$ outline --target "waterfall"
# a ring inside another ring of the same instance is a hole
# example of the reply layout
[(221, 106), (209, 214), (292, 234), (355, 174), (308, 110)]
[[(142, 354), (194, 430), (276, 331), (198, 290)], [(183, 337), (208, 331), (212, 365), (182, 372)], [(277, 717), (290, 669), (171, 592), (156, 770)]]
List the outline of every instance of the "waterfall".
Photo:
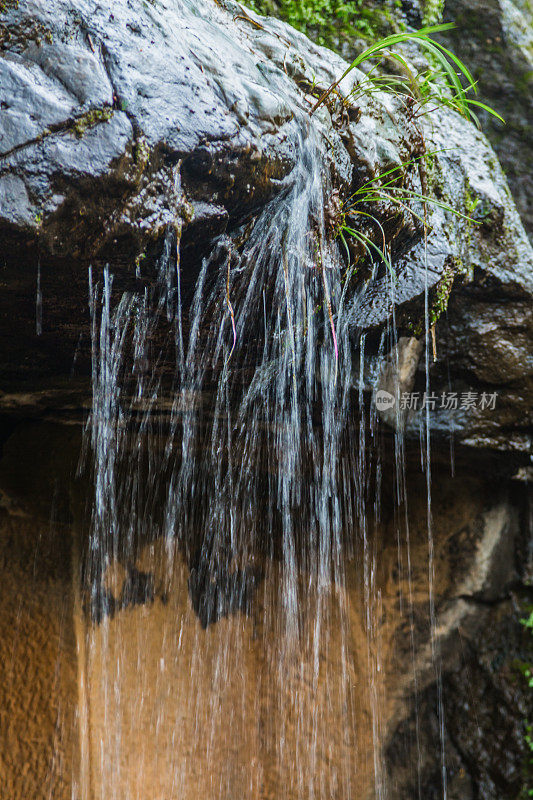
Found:
[(518, 143), (526, 76), (496, 9), (453, 3), (459, 28), (448, 22), (418, 29), (422, 4), (253, 0), (113, 0), (0, 0), (0, 219), (1, 259), (0, 572), (2, 579), (0, 654), (0, 797), (69, 800), (440, 800), (479, 797), (508, 800), (530, 791), (532, 632), (531, 445), (532, 250), (515, 204), (529, 175), (522, 158), (506, 177), (483, 131), (491, 119), (499, 142)]
[[(86, 431), (86, 461), (92, 463), (94, 490), (81, 588), (85, 614), (84, 681), (89, 720), (85, 746), (92, 764), (81, 796), (111, 800), (202, 796), (219, 800), (241, 797), (332, 798), (388, 797), (382, 748), (385, 707), (379, 549), (375, 533), (381, 522), (380, 498), (383, 469), (395, 485), (397, 514), (406, 500), (402, 434), (397, 430), (394, 459), (383, 466), (378, 443), (377, 411), (367, 401), (386, 352), (395, 342), (394, 324), (387, 326), (368, 360), (366, 335), (356, 324), (365, 289), (354, 288), (353, 271), (344, 260), (326, 210), (331, 198), (326, 147), (309, 117), (296, 112), (292, 132), (293, 168), (256, 219), (216, 239), (200, 267), (192, 293), (185, 290), (179, 256), (180, 226), (169, 226), (156, 276), (123, 293), (113, 290), (113, 277), (107, 268), (99, 281), (91, 273), (89, 288), (92, 325), (93, 403)], [(416, 673), (409, 549), (398, 533), (398, 580), (409, 587), (400, 611), (410, 631), (413, 669)], [(395, 282), (389, 275), (392, 303)], [(372, 275), (384, 267), (371, 264)]]

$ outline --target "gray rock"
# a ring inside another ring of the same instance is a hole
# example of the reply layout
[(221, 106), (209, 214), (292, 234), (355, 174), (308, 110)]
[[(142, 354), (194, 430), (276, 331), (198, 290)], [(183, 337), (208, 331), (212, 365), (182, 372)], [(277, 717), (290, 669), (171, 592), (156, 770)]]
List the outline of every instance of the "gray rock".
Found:
[(445, 41), (469, 67), (479, 84), (483, 99), (495, 108), (506, 120), (505, 126), (483, 112), (479, 113), (483, 128), (495, 149), (507, 175), (518, 208), (530, 237), (533, 232), (532, 184), (533, 160), (531, 156), (533, 87), (531, 77), (533, 66), (533, 18), (530, 4), (511, 0), (477, 0), (473, 2), (461, 0), (447, 0), (444, 7), (444, 20), (455, 22), (456, 28), (447, 33)]
[[(342, 60), (275, 20), (265, 22), (233, 3), (203, 5), (200, 13), (193, 2), (155, 2), (134, 8), (125, 0), (115, 5), (111, 14), (95, 2), (58, 0), (45, 6), (35, 0), (25, 0), (5, 12), (6, 25), (19, 34), (6, 42), (0, 62), (7, 97), (0, 117), (1, 173), (16, 174), (26, 186), (35, 221), (31, 228), (51, 250), (55, 249), (48, 232), (62, 206), (75, 216), (80, 207), (79, 194), (90, 178), (120, 184), (130, 208), (140, 186), (155, 182), (161, 166), (183, 163), (183, 181), (190, 200), (220, 204), (228, 208), (258, 206), (277, 189), (275, 181), (288, 172), (295, 157), (293, 142), (295, 115), (307, 113), (315, 99), (308, 93), (311, 85), (327, 87), (345, 66)], [(332, 146), (331, 169), (339, 181), (349, 185), (355, 168), (372, 173), (402, 161), (413, 149), (414, 130), (398, 105), (385, 98), (366, 103), (360, 126), (353, 126), (351, 154), (324, 107), (310, 122)], [(104, 223), (110, 208), (95, 202), (92, 209), (84, 209), (85, 229)], [(78, 219), (70, 238), (61, 239), (62, 251), (79, 252), (83, 234)], [(14, 219), (0, 208), (0, 223), (14, 225)], [(343, 82), (343, 91), (349, 91), (357, 74)], [(129, 217), (135, 235), (144, 225)], [(135, 203), (137, 218), (143, 214), (142, 203)], [(34, 31), (46, 30), (45, 43)], [(95, 150), (94, 167), (87, 154)], [(131, 129), (121, 117), (127, 115)]]
[[(0, 116), (0, 227), (3, 266), (0, 299), (0, 372), (6, 393), (0, 393), (3, 420), (27, 420), (5, 445), (1, 479), (4, 505), (14, 514), (27, 508), (49, 520), (56, 479), (68, 488), (80, 449), (74, 424), (70, 442), (28, 424), (28, 419), (85, 417), (90, 371), (90, 337), (87, 319), (87, 267), (110, 263), (118, 294), (136, 281), (136, 260), (172, 230), (174, 246), (181, 236), (184, 278), (194, 284), (202, 253), (211, 250), (222, 233), (235, 244), (278, 192), (295, 164), (297, 143), (308, 133), (319, 143), (321, 175), (344, 196), (370, 177), (422, 155), (422, 137), (429, 152), (427, 181), (437, 197), (463, 214), (473, 213), (478, 224), (428, 204), (428, 240), (411, 218), (386, 205), (375, 212), (385, 220), (397, 278), (379, 274), (360, 283), (352, 321), (356, 334), (365, 329), (378, 338), (394, 312), (402, 334), (396, 353), (385, 363), (368, 364), (369, 380), (394, 393), (426, 390), (424, 352), (428, 353), (431, 391), (498, 393), (495, 409), (434, 410), (430, 415), (434, 453), (447, 458), (451, 435), (467, 450), (467, 468), (453, 481), (442, 468), (434, 471), (435, 600), (440, 623), (431, 642), (428, 606), (427, 484), (407, 460), (413, 551), (413, 617), (410, 632), (401, 622), (383, 642), (401, 666), (384, 671), (397, 681), (387, 731), (391, 752), (398, 740), (416, 742), (416, 736), (395, 736), (394, 726), (409, 722), (420, 698), (428, 705), (428, 731), (435, 722), (435, 646), (441, 651), (445, 684), (462, 711), (449, 720), (458, 768), (449, 797), (498, 796), (492, 786), (481, 796), (476, 784), (512, 786), (519, 756), (508, 758), (487, 712), (482, 731), (493, 737), (499, 773), (496, 777), (473, 721), (461, 728), (461, 714), (468, 715), (468, 669), (471, 665), (496, 709), (508, 707), (511, 741), (519, 742), (519, 715), (509, 702), (498, 704), (494, 685), (508, 687), (504, 673), (485, 664), (505, 641), (500, 628), (520, 629), (509, 598), (513, 583), (526, 580), (518, 555), (526, 537), (518, 527), (526, 506), (481, 474), (473, 481), (474, 464), (490, 465), (487, 449), (526, 465), (531, 401), (531, 298), (533, 283), (531, 251), (502, 173), (486, 139), (454, 112), (436, 112), (422, 119), (419, 130), (398, 101), (386, 96), (362, 97), (353, 119), (343, 119), (338, 105), (308, 116), (315, 99), (312, 87), (325, 88), (345, 70), (345, 62), (278, 21), (265, 20), (228, 1), (154, 0), (144, 3), (115, 0), (111, 11), (94, 0), (21, 0), (5, 10), (0, 31), (0, 84), (3, 100)], [(391, 585), (383, 594), (386, 623), (393, 626), (399, 603), (393, 578), (398, 567), (396, 488), (390, 492), (390, 529), (385, 530), (376, 579)], [(131, 591), (104, 585), (95, 614), (154, 597), (151, 579), (144, 570), (130, 575)], [(454, 283), (448, 309), (436, 322), (436, 363), (431, 361), (431, 336), (424, 342), (424, 295), (432, 311), (436, 294), (453, 274)], [(416, 782), (401, 782), (403, 766), (422, 758), (419, 754), (386, 753), (399, 798), (416, 797)], [(438, 734), (422, 744), (429, 776), (422, 775), (425, 797), (439, 796), (439, 775), (430, 794), (440, 744)], [(235, 589), (253, 589), (254, 574), (237, 574), (237, 584), (220, 569), (218, 595), (226, 612)], [(201, 576), (189, 586), (204, 621), (211, 621), (213, 602)], [(419, 429), (425, 414), (405, 418), (382, 414), (384, 426), (404, 425), (420, 450)], [(166, 424), (173, 400), (162, 381), (157, 412)], [(87, 365), (80, 388), (69, 376), (84, 346)], [(410, 186), (421, 190), (424, 181), (416, 162), (402, 169)], [(499, 643), (478, 654), (478, 643), (497, 622)], [(36, 281), (43, 309), (43, 335), (36, 336)], [(465, 771), (470, 737), (475, 743), (474, 766)], [(360, 75), (354, 73), (339, 88), (346, 95)], [(362, 580), (361, 561), (352, 561), (354, 579)], [(151, 371), (148, 356), (139, 359), (138, 370)], [(477, 658), (462, 656), (465, 640)], [(150, 283), (150, 269), (143, 266), (141, 279)], [(420, 659), (413, 665), (413, 639)], [(477, 707), (492, 710), (482, 696)], [(413, 667), (420, 684), (413, 690)]]
[[(433, 251), (440, 246), (444, 263), (448, 264), (454, 277), (449, 303), (436, 323), (434, 361), (432, 344), (428, 344), (429, 390), (439, 398), (430, 416), (434, 445), (446, 452), (449, 439), (465, 446), (523, 455), (523, 463), (530, 463), (533, 396), (533, 260), (531, 248), (515, 208), (503, 173), (483, 135), (456, 114), (440, 110), (424, 123), (427, 146), (436, 152), (432, 178), (437, 195), (464, 214), (471, 212), (474, 223), (448, 213), (433, 213), (437, 224), (429, 235), (427, 261), (428, 271), (433, 269)], [(414, 389), (419, 395), (419, 410), (410, 411), (405, 422), (407, 431), (416, 442), (426, 414), (420, 407), (426, 387), (426, 359), (422, 357)], [(459, 408), (440, 408), (442, 394), (451, 392), (458, 394)], [(418, 332), (423, 335), (425, 327), (423, 305), (411, 319), (418, 319)], [(461, 408), (463, 395), (469, 392), (475, 394), (476, 402), (468, 408)], [(425, 255), (422, 242), (409, 256), (409, 260), (417, 253), (423, 267)], [(482, 408), (481, 397), (496, 396), (495, 406), (487, 399)], [(424, 274), (422, 267), (416, 274), (421, 281)], [(436, 302), (430, 293), (429, 307)]]
[(15, 174), (7, 174), (0, 177), (0, 202), (4, 211), (5, 218), (14, 224), (21, 227), (33, 224), (34, 220), (34, 210), (32, 207), (24, 181)]

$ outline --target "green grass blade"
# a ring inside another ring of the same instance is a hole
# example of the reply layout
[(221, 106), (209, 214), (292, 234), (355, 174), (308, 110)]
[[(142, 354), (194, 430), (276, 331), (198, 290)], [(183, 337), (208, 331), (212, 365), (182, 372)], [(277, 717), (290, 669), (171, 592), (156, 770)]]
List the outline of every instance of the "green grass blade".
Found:
[(449, 86), (451, 87), (461, 105), (465, 97), (465, 93), (461, 82), (457, 74), (439, 48), (430, 40), (424, 40), (420, 44), (433, 55), (441, 67), (444, 77), (447, 78)]
[(321, 96), (312, 108), (310, 113), (313, 114), (345, 77), (355, 68), (378, 53), (400, 43), (414, 39), (423, 42), (432, 33), (442, 32), (451, 29), (455, 27), (453, 23), (446, 23), (446, 24), (427, 26), (415, 32), (404, 32), (388, 36), (368, 48), (356, 57), (344, 72)]
[(481, 108), (498, 119), (505, 125), (505, 119), (497, 112), (492, 108), (483, 102), (468, 98), (467, 97), (466, 103), (470, 105), (474, 105)]
[(476, 82), (467, 67), (455, 54), (440, 43), (435, 43), (439, 48), (458, 68), (465, 77), (470, 87), (472, 87), (475, 93), (477, 93), (477, 89)]

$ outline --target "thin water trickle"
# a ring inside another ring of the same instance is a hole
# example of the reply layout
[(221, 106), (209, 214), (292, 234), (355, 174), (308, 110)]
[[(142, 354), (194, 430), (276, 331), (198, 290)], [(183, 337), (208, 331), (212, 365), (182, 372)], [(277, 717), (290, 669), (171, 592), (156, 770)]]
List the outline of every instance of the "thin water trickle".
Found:
[[(435, 581), (435, 552), (432, 509), (431, 447), (430, 404), (426, 401), (424, 409), (425, 413), (423, 421), (425, 440), (425, 464), (427, 507), (428, 563), (428, 581), (431, 649), (437, 689), (437, 715), (439, 730), (441, 769), (441, 783), (443, 800), (447, 800), (447, 776), (445, 752), (445, 730), (442, 675), (440, 655), (437, 648), (437, 620), (434, 589)], [(425, 338), (424, 357), (425, 379), (425, 397), (430, 398), (430, 342), (434, 334), (430, 326), (427, 251), (427, 227), (425, 237), (424, 306), (424, 324)]]
[[(355, 322), (360, 295), (346, 291), (346, 266), (323, 216), (329, 191), (324, 148), (309, 119), (296, 113), (292, 131), (295, 166), (246, 234), (220, 236), (201, 266), (192, 297), (182, 295), (178, 228), (169, 228), (153, 284), (125, 293), (113, 291), (114, 278), (107, 267), (98, 281), (90, 272), (89, 291), (92, 326), (93, 403), (85, 437), (93, 458), (94, 498), (81, 590), (87, 623), (83, 682), (90, 729), (84, 747), (91, 760), (85, 798), (198, 797), (283, 797), (298, 799), (388, 797), (384, 744), (385, 674), (384, 609), (376, 531), (382, 523), (381, 494), (385, 471), (394, 470), (397, 483), (395, 507), (408, 509), (402, 427), (397, 421), (392, 466), (383, 463), (378, 445), (379, 421), (375, 407), (368, 407), (367, 342)], [(403, 539), (397, 522), (399, 582), (407, 572), (406, 614), (410, 627), (413, 669), (416, 674), (409, 534)], [(394, 321), (382, 337), (376, 364), (396, 341)]]

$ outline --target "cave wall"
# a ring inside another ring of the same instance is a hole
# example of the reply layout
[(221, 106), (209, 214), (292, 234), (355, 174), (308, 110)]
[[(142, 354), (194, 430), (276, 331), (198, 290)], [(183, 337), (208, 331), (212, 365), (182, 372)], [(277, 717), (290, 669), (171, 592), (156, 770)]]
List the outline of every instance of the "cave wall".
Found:
[[(2, 726), (2, 778), (12, 800), (53, 796), (103, 800), (112, 794), (125, 800), (139, 792), (159, 800), (172, 796), (232, 799), (237, 793), (256, 798), (297, 797), (312, 773), (332, 797), (345, 798), (347, 775), (358, 797), (373, 797), (375, 720), (383, 753), (379, 777), (388, 797), (401, 800), (415, 796), (420, 783), (424, 797), (437, 799), (441, 792), (438, 700), (432, 648), (440, 653), (445, 721), (445, 755), (451, 800), (514, 800), (521, 788), (527, 751), (523, 735), (528, 693), (519, 665), (532, 657), (530, 638), (518, 621), (531, 575), (527, 485), (459, 468), (453, 477), (451, 464), (435, 466), (432, 485), (434, 576), (432, 589), (438, 620), (433, 647), (430, 634), (426, 479), (414, 462), (407, 461), (407, 509), (395, 505), (386, 469), (381, 489), (381, 521), (368, 531), (376, 563), (372, 631), (365, 627), (364, 551), (356, 530), (347, 532), (345, 595), (320, 595), (330, 624), (321, 632), (319, 682), (313, 685), (316, 596), (301, 573), (301, 638), (309, 647), (281, 653), (279, 564), (266, 560), (262, 579), (245, 610), (232, 610), (207, 626), (192, 597), (189, 566), (172, 543), (158, 538), (140, 547), (135, 561), (112, 560), (103, 579), (109, 602), (99, 615), (79, 598), (90, 486), (76, 477), (81, 433), (77, 426), (28, 422), (15, 426), (5, 441), (0, 470), (2, 497), (2, 709), (8, 724)], [(338, 614), (348, 608), (351, 707), (343, 706)], [(369, 679), (368, 646), (381, 669)], [(284, 729), (282, 752), (278, 735)]]
[(42, 800), (46, 797), (70, 800), (77, 795), (79, 753), (77, 648), (73, 612), (73, 589), (69, 531), (54, 522), (40, 519), (28, 514), (14, 516), (3, 507), (0, 512), (0, 577), (2, 589), (0, 599), (0, 780), (3, 796), (12, 800)]

